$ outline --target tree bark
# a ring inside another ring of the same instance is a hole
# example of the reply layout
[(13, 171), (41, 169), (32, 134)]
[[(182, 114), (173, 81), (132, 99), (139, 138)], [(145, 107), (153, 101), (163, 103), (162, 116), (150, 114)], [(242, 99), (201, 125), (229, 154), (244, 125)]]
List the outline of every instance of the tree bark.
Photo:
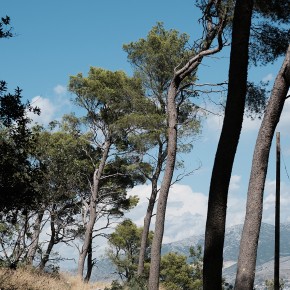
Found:
[(204, 265), (203, 274), (203, 290), (222, 289), (223, 250), (225, 229), (228, 191), (231, 176), (232, 168), (241, 130), (245, 105), (246, 90), (247, 86), (248, 51), (252, 12), (253, 8), (253, 0), (237, 0), (235, 6), (233, 24), (231, 51), (230, 59), (229, 76), (228, 92), (223, 125), (215, 158), (212, 174), (209, 193), (208, 208), (205, 236)]
[(89, 282), (91, 275), (93, 267), (92, 248), (92, 238), (91, 236), (91, 241), (88, 249), (87, 260), (87, 271), (86, 276), (84, 280), (85, 282)]
[(27, 256), (27, 263), (30, 265), (32, 265), (37, 250), (41, 228), (41, 223), (43, 218), (44, 212), (44, 210), (40, 210), (38, 214), (37, 215), (34, 226), (34, 231), (32, 237), (32, 242), (29, 248)]
[(269, 154), (275, 129), (279, 121), (289, 88), (290, 80), (290, 45), (289, 47), (284, 62), (276, 78), (263, 120), (257, 138), (252, 162), (252, 166), (249, 183), (246, 210), (246, 216), (241, 239), (240, 250), (237, 269), (237, 273), (235, 287), (236, 290), (243, 289), (241, 290), (253, 289), (255, 274), (256, 259), (258, 242), (262, 216), (263, 200), (263, 194), (264, 188), (268, 165)]
[(95, 170), (94, 176), (92, 193), (90, 201), (89, 218), (89, 220), (86, 226), (84, 240), (82, 248), (80, 252), (78, 263), (78, 276), (83, 277), (84, 268), (85, 260), (87, 256), (90, 244), (97, 215), (96, 210), (96, 201), (98, 196), (100, 180), (107, 160), (111, 144), (110, 140), (106, 140), (104, 147), (101, 161), (99, 165), (98, 169)]
[(144, 264), (146, 252), (148, 237), (152, 215), (158, 191), (158, 181), (162, 168), (163, 163), (165, 159), (162, 142), (159, 143), (158, 159), (156, 169), (154, 174), (151, 180), (151, 188), (152, 186), (151, 194), (148, 205), (146, 215), (144, 219), (144, 225), (142, 233), (140, 251), (139, 255), (138, 268), (137, 274), (142, 275), (144, 271)]
[(154, 236), (152, 244), (150, 272), (148, 285), (150, 290), (158, 290), (159, 286), (160, 258), (161, 254), (161, 248), (163, 236), (164, 228), (166, 207), (169, 190), (171, 183), (174, 170), (176, 156), (177, 144), (177, 111), (175, 102), (175, 98), (180, 82), (179, 78), (172, 80), (168, 93), (167, 105), (168, 115), (168, 145), (167, 158), (163, 181), (161, 185), (157, 207), (157, 211)]

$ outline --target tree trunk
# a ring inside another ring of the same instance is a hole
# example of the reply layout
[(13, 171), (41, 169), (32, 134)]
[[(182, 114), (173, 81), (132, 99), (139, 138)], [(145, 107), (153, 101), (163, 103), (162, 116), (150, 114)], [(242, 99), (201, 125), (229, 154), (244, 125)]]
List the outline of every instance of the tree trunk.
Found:
[(289, 47), (284, 62), (276, 78), (271, 95), (258, 135), (253, 156), (251, 174), (248, 189), (248, 193), (246, 209), (246, 215), (241, 240), (236, 279), (235, 289), (252, 290), (254, 282), (257, 251), (258, 242), (262, 216), (263, 198), (263, 194), (268, 165), (269, 153), (275, 129), (279, 121), (289, 88), (290, 80), (290, 45)]
[(147, 209), (146, 215), (144, 219), (144, 225), (142, 233), (140, 251), (139, 255), (138, 268), (138, 272), (137, 270), (138, 275), (142, 275), (144, 271), (144, 264), (146, 252), (148, 236), (149, 233), (151, 220), (155, 203), (158, 191), (158, 181), (162, 168), (163, 163), (165, 159), (165, 158), (163, 150), (163, 145), (160, 141), (159, 146), (158, 159), (156, 169), (151, 181), (152, 188), (148, 206)]
[(212, 174), (209, 193), (208, 208), (205, 236), (204, 265), (203, 276), (203, 290), (222, 289), (223, 250), (225, 229), (228, 190), (231, 176), (232, 168), (242, 126), (245, 102), (247, 83), (248, 55), (249, 38), (253, 5), (253, 0), (237, 0), (235, 6), (233, 25), (231, 51), (230, 60), (229, 77), (228, 92), (223, 125), (215, 158)]
[(27, 263), (30, 265), (32, 265), (37, 249), (39, 240), (39, 236), (41, 231), (41, 223), (43, 218), (44, 212), (44, 210), (40, 210), (40, 211), (37, 215), (34, 225), (34, 231), (32, 237), (32, 242), (29, 248), (27, 256)]
[(86, 257), (88, 253), (89, 247), (90, 245), (97, 214), (96, 211), (96, 202), (98, 194), (100, 181), (108, 156), (111, 144), (110, 140), (106, 140), (104, 147), (101, 161), (99, 165), (98, 169), (95, 170), (94, 175), (93, 186), (92, 193), (90, 201), (89, 218), (89, 220), (86, 226), (85, 233), (85, 235), (83, 245), (80, 254), (78, 262), (78, 276), (83, 277), (84, 266)]
[(163, 181), (161, 185), (157, 207), (157, 212), (155, 226), (155, 230), (152, 244), (151, 255), (151, 260), (149, 280), (149, 290), (158, 290), (159, 286), (160, 259), (161, 253), (161, 246), (163, 237), (165, 218), (166, 207), (169, 190), (171, 183), (174, 170), (175, 164), (177, 145), (177, 113), (175, 101), (175, 98), (179, 84), (179, 79), (174, 79), (171, 83), (168, 94), (167, 106), (168, 114), (168, 145), (167, 158)]
[(91, 241), (88, 249), (87, 260), (87, 271), (86, 276), (84, 280), (85, 282), (89, 282), (91, 275), (93, 267), (92, 250), (92, 238), (91, 236)]
[(52, 209), (50, 225), (51, 229), (51, 233), (50, 240), (45, 253), (43, 257), (41, 259), (39, 267), (40, 270), (44, 270), (46, 264), (49, 260), (50, 255), (52, 251), (53, 247), (55, 244), (56, 233), (55, 228), (55, 215), (54, 208), (55, 210), (55, 205), (53, 205), (53, 209)]

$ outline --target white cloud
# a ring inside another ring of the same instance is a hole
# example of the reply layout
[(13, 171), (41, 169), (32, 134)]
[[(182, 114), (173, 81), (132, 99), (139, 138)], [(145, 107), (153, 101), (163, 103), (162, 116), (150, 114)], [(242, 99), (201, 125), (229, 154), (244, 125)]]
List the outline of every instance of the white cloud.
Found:
[[(280, 131), (281, 133), (281, 135), (288, 135), (289, 137), (290, 130), (289, 132), (290, 116), (290, 99), (287, 99), (284, 105), (284, 106), (280, 120), (277, 126), (277, 131)], [(290, 90), (288, 93), (289, 96), (290, 92)]]
[(217, 133), (216, 137), (219, 137), (219, 134), (222, 128), (223, 122), (223, 116), (215, 115), (211, 115), (209, 116), (208, 116), (205, 123), (209, 130), (213, 132)]
[[(165, 229), (163, 241), (166, 242), (170, 242), (182, 239), (192, 235), (196, 235), (204, 233), (205, 222), (207, 211), (207, 197), (203, 193), (197, 192), (193, 192), (191, 188), (186, 185), (176, 184), (171, 187), (167, 204)], [(126, 216), (133, 220), (138, 226), (142, 226), (148, 203), (148, 199), (151, 192), (151, 185), (143, 185), (141, 186), (137, 186), (130, 191), (129, 195), (138, 195), (140, 199), (139, 204)], [(151, 227), (154, 231), (155, 218), (153, 218)]]
[(31, 103), (33, 107), (36, 107), (40, 108), (41, 112), (41, 114), (39, 115), (33, 114), (32, 112), (28, 112), (28, 117), (30, 118), (35, 122), (42, 124), (47, 124), (54, 119), (56, 111), (57, 111), (57, 107), (52, 103), (50, 99), (41, 97), (42, 96), (37, 96), (32, 99)]
[[(275, 209), (276, 191), (276, 181), (274, 180), (267, 180), (265, 186), (265, 195), (264, 199), (263, 216), (263, 221), (269, 223), (274, 224)], [(281, 222), (289, 222), (289, 213), (288, 215), (290, 205), (290, 201), (289, 197), (290, 193), (290, 188), (289, 183), (281, 182), (280, 187), (280, 200)]]
[(67, 88), (65, 86), (61, 85), (56, 85), (58, 86), (54, 87), (54, 92), (58, 95), (62, 95), (66, 94), (67, 90)]
[(39, 116), (28, 111), (28, 115), (33, 121), (35, 123), (46, 125), (53, 120), (60, 119), (62, 115), (66, 113), (70, 113), (72, 106), (71, 102), (66, 96), (66, 87), (61, 85), (57, 85), (54, 89), (56, 96), (52, 97), (47, 97), (37, 96), (32, 99), (30, 103), (34, 107), (39, 107), (41, 112)]
[[(223, 124), (223, 116), (215, 115), (211, 115), (206, 119), (206, 123), (205, 124), (210, 131), (212, 135), (213, 132), (214, 134), (214, 139), (219, 138), (220, 134)], [(253, 121), (251, 118), (244, 116), (244, 118), (242, 126), (242, 133), (248, 133), (258, 131), (260, 127), (261, 121), (261, 119), (255, 118)]]
[(238, 191), (240, 189), (241, 177), (242, 176), (236, 175), (232, 175), (230, 180), (229, 191)]
[(271, 81), (275, 78), (274, 77), (272, 73), (267, 74), (265, 77), (263, 77), (262, 81), (265, 82)]
[(227, 214), (226, 222), (226, 226), (227, 228), (232, 226), (242, 224), (244, 223), (245, 215), (245, 200), (241, 199), (237, 199), (236, 198), (235, 203), (232, 207), (228, 207)]
[[(190, 236), (204, 234), (207, 212), (208, 198), (204, 193), (198, 192), (194, 192), (189, 185), (176, 184), (171, 187), (167, 204), (165, 228), (163, 242), (166, 243), (175, 241), (186, 238)], [(237, 194), (237, 192), (240, 188), (241, 176), (233, 175), (231, 181), (229, 196), (227, 216), (227, 226), (230, 226), (243, 223), (245, 211), (245, 199)], [(129, 195), (139, 195), (140, 201), (136, 208), (130, 211), (126, 216), (131, 219), (139, 226), (143, 226), (143, 221), (146, 211), (151, 190), (151, 185), (144, 185), (140, 186), (137, 186), (130, 191)], [(152, 219), (151, 229), (154, 230), (155, 218)]]
[(250, 118), (245, 116), (243, 121), (242, 128), (242, 133), (257, 132), (258, 132), (259, 129), (261, 124), (261, 119), (256, 118), (253, 120)]

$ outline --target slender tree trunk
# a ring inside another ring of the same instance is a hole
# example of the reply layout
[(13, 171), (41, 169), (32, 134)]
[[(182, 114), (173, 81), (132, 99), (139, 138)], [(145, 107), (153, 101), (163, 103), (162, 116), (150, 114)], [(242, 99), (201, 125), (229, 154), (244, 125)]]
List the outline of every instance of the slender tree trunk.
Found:
[(86, 226), (85, 233), (85, 235), (83, 245), (80, 254), (78, 262), (78, 275), (83, 278), (83, 275), (85, 260), (87, 256), (89, 248), (90, 245), (97, 214), (96, 211), (96, 201), (98, 196), (99, 186), (100, 181), (108, 156), (111, 144), (110, 140), (107, 140), (105, 143), (101, 161), (99, 165), (98, 169), (95, 170), (94, 175), (93, 186), (92, 193), (90, 201), (89, 218), (89, 220)]
[(279, 121), (289, 88), (290, 80), (290, 47), (289, 45), (286, 57), (280, 70), (276, 78), (263, 120), (257, 138), (253, 157), (248, 192), (245, 221), (241, 239), (240, 250), (237, 269), (237, 273), (235, 287), (236, 290), (252, 290), (254, 282), (257, 251), (258, 242), (262, 216), (263, 198), (263, 194), (264, 188), (268, 165), (269, 153), (275, 129)]
[(154, 174), (151, 180), (152, 190), (151, 189), (151, 194), (148, 205), (146, 215), (144, 219), (144, 225), (142, 233), (140, 251), (139, 255), (138, 268), (138, 272), (137, 270), (138, 275), (142, 275), (144, 271), (144, 264), (146, 252), (148, 237), (152, 215), (158, 191), (158, 181), (162, 168), (163, 163), (165, 159), (165, 158), (163, 150), (163, 145), (160, 141), (159, 147), (158, 158), (157, 166)]
[(180, 83), (178, 79), (174, 79), (171, 83), (168, 94), (167, 106), (168, 114), (168, 145), (167, 158), (163, 181), (161, 185), (157, 207), (157, 212), (155, 226), (155, 230), (152, 244), (151, 255), (151, 260), (149, 280), (149, 290), (158, 290), (159, 284), (160, 261), (162, 240), (163, 238), (164, 226), (167, 201), (169, 190), (171, 183), (174, 170), (175, 164), (177, 145), (177, 113), (175, 101), (175, 97)]
[(34, 231), (32, 237), (32, 242), (29, 248), (27, 256), (27, 263), (30, 265), (32, 265), (37, 250), (41, 228), (41, 223), (43, 218), (44, 212), (44, 210), (41, 210), (37, 215), (34, 226)]
[(87, 260), (87, 271), (86, 276), (84, 280), (85, 282), (89, 282), (91, 275), (93, 267), (92, 249), (92, 238), (91, 236), (91, 241), (88, 249)]
[(149, 233), (151, 220), (155, 203), (158, 190), (157, 189), (157, 180), (152, 180), (152, 190), (148, 205), (146, 214), (144, 220), (144, 224), (142, 233), (140, 251), (139, 255), (138, 268), (138, 272), (137, 270), (138, 275), (142, 275), (144, 271), (144, 264), (146, 252), (148, 236)]
[(233, 25), (231, 51), (230, 59), (229, 78), (228, 92), (223, 125), (215, 158), (212, 174), (209, 193), (208, 208), (205, 236), (204, 265), (203, 276), (203, 286), (204, 290), (222, 289), (223, 250), (225, 229), (228, 190), (232, 171), (232, 168), (242, 126), (245, 102), (247, 83), (248, 55), (248, 50), (253, 4), (253, 0), (237, 0), (235, 6)]

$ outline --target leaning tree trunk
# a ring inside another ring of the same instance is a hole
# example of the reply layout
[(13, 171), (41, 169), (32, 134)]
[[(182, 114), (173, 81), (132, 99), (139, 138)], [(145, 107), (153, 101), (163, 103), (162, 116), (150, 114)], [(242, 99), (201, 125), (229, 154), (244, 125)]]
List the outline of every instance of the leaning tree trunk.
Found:
[(268, 165), (269, 154), (275, 129), (279, 121), (290, 85), (290, 45), (289, 47), (284, 62), (276, 78), (271, 95), (257, 138), (252, 162), (252, 166), (248, 190), (246, 213), (245, 221), (242, 234), (235, 287), (238, 290), (252, 290), (254, 282), (257, 251), (258, 242), (262, 216), (263, 202), (263, 194), (264, 188)]
[(230, 60), (229, 77), (228, 92), (223, 125), (215, 158), (212, 174), (209, 193), (207, 220), (205, 234), (204, 266), (203, 273), (203, 290), (222, 289), (223, 250), (225, 229), (228, 189), (231, 176), (232, 168), (242, 126), (245, 102), (247, 83), (248, 55), (248, 50), (253, 4), (253, 0), (237, 0), (235, 6), (233, 25), (231, 51)]
[(163, 148), (163, 145), (160, 141), (159, 146), (158, 159), (156, 169), (154, 174), (152, 178), (151, 179), (151, 194), (148, 205), (146, 215), (144, 219), (144, 225), (142, 233), (140, 251), (139, 255), (138, 268), (138, 272), (137, 270), (138, 275), (142, 275), (144, 271), (144, 265), (146, 250), (148, 242), (148, 238), (150, 227), (151, 220), (155, 203), (158, 191), (158, 181), (162, 168), (163, 163), (165, 159)]
[(165, 219), (166, 207), (169, 190), (171, 183), (173, 175), (175, 164), (177, 145), (177, 111), (175, 101), (175, 96), (176, 96), (179, 84), (179, 81), (174, 79), (171, 83), (168, 93), (167, 105), (168, 119), (168, 137), (167, 158), (163, 181), (161, 185), (157, 207), (157, 212), (155, 226), (155, 230), (152, 244), (151, 255), (151, 259), (149, 281), (148, 285), (150, 290), (158, 290), (159, 286), (160, 259), (161, 253), (161, 247), (163, 236)]
[(82, 248), (80, 252), (78, 263), (78, 275), (83, 278), (83, 276), (85, 260), (87, 256), (89, 249), (91, 241), (91, 238), (93, 234), (93, 230), (96, 220), (97, 215), (96, 208), (96, 201), (98, 196), (100, 181), (108, 156), (111, 144), (110, 140), (107, 140), (105, 143), (101, 161), (99, 165), (98, 169), (95, 170), (93, 180), (93, 187), (91, 196), (90, 201), (89, 216), (89, 220), (86, 226), (85, 231), (85, 235), (83, 244)]
[(32, 237), (32, 242), (29, 248), (27, 255), (27, 263), (32, 266), (38, 246), (39, 238), (41, 230), (41, 223), (43, 218), (44, 212), (44, 210), (40, 210), (38, 214), (37, 212), (37, 216), (34, 225), (34, 229)]

